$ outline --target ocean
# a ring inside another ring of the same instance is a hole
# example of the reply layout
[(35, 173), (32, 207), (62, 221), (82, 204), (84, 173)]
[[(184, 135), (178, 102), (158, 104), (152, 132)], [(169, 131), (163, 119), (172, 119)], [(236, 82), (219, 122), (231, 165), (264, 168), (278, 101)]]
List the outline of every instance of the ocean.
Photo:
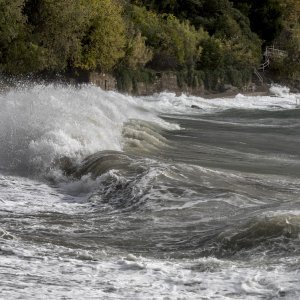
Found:
[(295, 102), (300, 95), (289, 93), (289, 89), (276, 86), (271, 87), (272, 96), (246, 96), (241, 94), (229, 99), (207, 99), (184, 95), (178, 97), (169, 92), (146, 97), (134, 97), (113, 92), (106, 92), (95, 86), (85, 85), (79, 87), (50, 84), (33, 84), (20, 84), (0, 95), (0, 299), (300, 299), (300, 108)]

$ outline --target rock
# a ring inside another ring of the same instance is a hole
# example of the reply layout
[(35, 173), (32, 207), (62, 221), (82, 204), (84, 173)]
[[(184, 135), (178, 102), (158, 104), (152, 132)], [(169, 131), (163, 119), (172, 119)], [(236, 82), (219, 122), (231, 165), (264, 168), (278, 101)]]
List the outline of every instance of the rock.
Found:
[(222, 87), (222, 92), (237, 91), (238, 89), (237, 87), (233, 86), (230, 84), (224, 84)]
[(201, 109), (199, 106), (195, 105), (191, 105), (191, 108), (196, 109), (202, 110)]

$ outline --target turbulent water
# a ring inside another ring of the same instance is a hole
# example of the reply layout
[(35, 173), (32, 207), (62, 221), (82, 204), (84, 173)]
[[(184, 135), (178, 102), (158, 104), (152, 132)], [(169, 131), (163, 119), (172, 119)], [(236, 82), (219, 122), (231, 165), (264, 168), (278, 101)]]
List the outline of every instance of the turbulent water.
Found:
[(206, 99), (164, 93), (150, 97), (137, 98), (104, 91), (92, 86), (74, 87), (36, 84), (28, 86), (20, 86), (0, 95), (0, 299), (278, 299), (300, 299), (300, 109), (296, 104), (297, 95), (291, 94), (285, 89), (273, 87), (274, 97), (248, 97), (239, 95), (232, 99)]

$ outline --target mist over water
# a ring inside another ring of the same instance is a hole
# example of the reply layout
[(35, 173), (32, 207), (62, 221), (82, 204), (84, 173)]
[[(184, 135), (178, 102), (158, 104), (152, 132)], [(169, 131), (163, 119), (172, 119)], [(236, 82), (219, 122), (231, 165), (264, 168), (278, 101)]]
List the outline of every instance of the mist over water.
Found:
[(272, 87), (273, 96), (251, 97), (239, 95), (231, 99), (205, 99), (183, 95), (179, 97), (169, 93), (137, 98), (110, 92), (89, 85), (76, 88), (71, 86), (34, 84), (0, 94), (0, 256), (0, 299), (56, 299), (64, 297), (68, 299), (205, 299), (297, 299), (300, 295), (299, 281), (300, 237), (300, 110), (296, 103), (296, 95), (283, 88)]

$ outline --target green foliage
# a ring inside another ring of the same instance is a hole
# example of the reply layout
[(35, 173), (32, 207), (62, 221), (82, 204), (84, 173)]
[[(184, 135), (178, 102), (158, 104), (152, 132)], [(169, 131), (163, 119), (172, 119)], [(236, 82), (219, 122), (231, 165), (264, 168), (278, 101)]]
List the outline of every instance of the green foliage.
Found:
[(154, 50), (154, 60), (151, 66), (157, 69), (166, 68), (161, 64), (162, 60), (165, 63), (169, 61), (167, 68), (172, 69), (176, 69), (185, 65), (191, 65), (200, 58), (201, 52), (200, 41), (209, 35), (201, 29), (197, 30), (186, 21), (180, 22), (177, 18), (172, 15), (160, 15), (141, 7), (133, 6), (132, 11), (132, 19), (135, 25), (141, 32), (143, 36), (147, 37), (146, 43)]
[(215, 34), (218, 29), (220, 18), (224, 14), (230, 13), (232, 6), (229, 0), (189, 0), (185, 1), (179, 0), (166, 0), (162, 1), (154, 0), (146, 0), (142, 1), (134, 0), (130, 2), (147, 7), (149, 9), (154, 10), (160, 13), (172, 14), (181, 20), (189, 20), (189, 22), (197, 28), (204, 27), (211, 35)]
[(135, 70), (139, 69), (143, 67), (152, 59), (153, 55), (153, 51), (145, 45), (146, 38), (142, 36), (140, 32), (138, 30), (137, 34), (131, 36), (128, 40), (124, 62), (125, 66), (130, 69)]
[(13, 74), (23, 73), (28, 69), (37, 70), (37, 61), (39, 61), (41, 52), (39, 48), (35, 44), (28, 40), (30, 29), (26, 23), (26, 18), (22, 13), (24, 2), (23, 0), (17, 0), (13, 1), (7, 0), (0, 0), (0, 71)]
[(17, 74), (45, 71), (64, 71), (68, 70), (89, 71), (97, 70), (117, 73), (121, 89), (129, 88), (134, 90), (138, 82), (143, 81), (148, 82), (152, 80), (154, 71), (176, 71), (178, 75), (178, 84), (196, 87), (205, 83), (206, 87), (213, 89), (225, 83), (241, 86), (251, 79), (252, 68), (259, 65), (262, 57), (262, 43), (266, 45), (274, 41), (288, 52), (288, 56), (273, 62), (272, 68), (279, 74), (293, 78), (300, 76), (300, 11), (299, 0), (162, 0), (38, 0), (0, 0), (0, 73)]
[(198, 69), (210, 69), (212, 70), (224, 64), (224, 56), (222, 46), (222, 44), (220, 40), (213, 38), (207, 38), (201, 42), (201, 45), (203, 49), (202, 57), (201, 58), (198, 62)]
[(280, 33), (282, 29), (282, 9), (280, 5), (280, 0), (261, 0), (257, 1), (249, 0), (232, 0), (236, 8), (241, 10), (243, 13), (249, 17), (251, 24), (251, 30), (259, 35), (261, 39), (267, 43), (269, 43), (275, 39)]
[(11, 0), (0, 0), (0, 28), (1, 32), (0, 39), (1, 50), (15, 40), (20, 37), (20, 35), (24, 34), (26, 19), (22, 14), (22, 10), (24, 2), (23, 0), (9, 1)]
[(252, 78), (252, 69), (240, 69), (236, 67), (232, 66), (226, 66), (220, 67), (211, 71), (207, 70), (204, 71), (204, 80), (205, 87), (209, 90), (217, 90), (222, 91), (223, 85), (229, 83), (237, 87), (242, 88), (248, 84)]
[(90, 23), (83, 40), (83, 47), (81, 56), (76, 63), (76, 67), (88, 70), (93, 70), (100, 69), (103, 71), (108, 71), (114, 68), (117, 63), (125, 54), (124, 50), (126, 41), (125, 30), (125, 24), (122, 15), (122, 7), (113, 0), (90, 0), (85, 2), (85, 5), (90, 8)]
[[(160, 48), (157, 60), (166, 62), (168, 58), (164, 53), (161, 45), (168, 45), (169, 53), (172, 46), (168, 39), (157, 40), (157, 37), (161, 37), (164, 31), (163, 26), (159, 24), (158, 16), (153, 10), (155, 10), (161, 13), (169, 13), (163, 15), (165, 21), (170, 13), (178, 17), (177, 21), (181, 24), (186, 21), (178, 21), (187, 19), (198, 28), (204, 27), (210, 34), (210, 36), (201, 29), (203, 34), (199, 34), (197, 47), (202, 51), (197, 55), (193, 55), (191, 60), (179, 60), (181, 52), (177, 52), (177, 69), (181, 69), (201, 71), (206, 75), (196, 81), (204, 80), (209, 87), (217, 86), (219, 82), (228, 82), (237, 84), (240, 86), (251, 77), (251, 71), (253, 67), (259, 65), (262, 56), (261, 51), (261, 42), (258, 36), (251, 31), (249, 18), (233, 7), (228, 0), (170, 1), (163, 1), (132, 1), (137, 4), (145, 6), (152, 10), (148, 12), (148, 16), (154, 16), (150, 23), (144, 13), (140, 19), (144, 19), (146, 24), (151, 24), (150, 28), (145, 28), (144, 34), (150, 33), (149, 40), (155, 42), (151, 45), (155, 48)], [(176, 36), (166, 30), (168, 36), (177, 49), (182, 49), (179, 44), (176, 44)], [(188, 73), (191, 71), (184, 71), (179, 77), (184, 78), (184, 83), (191, 85), (191, 83), (187, 76), (183, 76), (184, 72)], [(154, 29), (158, 25), (160, 29), (159, 36)], [(140, 11), (147, 12), (143, 6)], [(177, 28), (173, 24), (171, 28)], [(235, 72), (241, 72), (237, 76)]]
[(287, 56), (272, 58), (271, 70), (281, 77), (292, 79), (300, 79), (300, 8), (298, 0), (280, 0), (281, 10), (282, 8), (283, 24), (283, 29), (281, 33), (275, 41), (277, 47), (287, 52)]
[(83, 6), (81, 0), (27, 0), (25, 8), (29, 23), (32, 28), (32, 39), (43, 51), (45, 64), (43, 68), (55, 70), (60, 70), (64, 69), (78, 59), (81, 51), (81, 42), (88, 20), (89, 16), (87, 8)]
[(191, 69), (187, 70), (177, 71), (177, 78), (178, 86), (182, 88), (186, 86), (194, 88), (202, 87), (204, 83), (204, 81), (205, 75), (203, 71), (196, 70), (195, 69)]
[(122, 14), (122, 7), (113, 0), (91, 0), (87, 1), (77, 0), (20, 0), (14, 1), (0, 0), (0, 28), (1, 32), (0, 43), (1, 66), (2, 72), (13, 73), (25, 73), (46, 70), (62, 71), (68, 68), (77, 68), (87, 70), (101, 69), (106, 71), (112, 69), (124, 55), (124, 47), (126, 42), (124, 21)]
[(117, 78), (118, 88), (120, 91), (127, 92), (136, 92), (137, 88), (137, 84), (140, 82), (147, 84), (152, 84), (155, 80), (155, 74), (153, 71), (145, 69), (141, 70), (121, 69), (117, 70), (115, 74)]
[(279, 43), (289, 52), (289, 57), (296, 61), (296, 62), (300, 63), (300, 6), (298, 0), (284, 0), (286, 1), (281, 0), (281, 6), (283, 10), (283, 18), (284, 20), (283, 25), (284, 29), (279, 39)]
[(219, 70), (216, 72), (220, 72), (220, 70), (225, 70), (223, 75), (218, 73), (217, 77), (229, 80), (227, 81), (231, 83), (236, 83), (237, 80), (233, 80), (236, 76), (227, 75), (233, 72), (229, 70), (240, 70), (242, 74), (245, 71), (249, 71), (253, 69), (253, 66), (258, 65), (260, 60), (260, 50), (258, 46), (249, 45), (242, 39), (239, 38), (224, 40), (213, 38), (208, 39), (202, 42), (203, 51), (202, 56), (200, 60), (197, 65), (197, 69), (203, 70), (207, 73), (214, 70)]

